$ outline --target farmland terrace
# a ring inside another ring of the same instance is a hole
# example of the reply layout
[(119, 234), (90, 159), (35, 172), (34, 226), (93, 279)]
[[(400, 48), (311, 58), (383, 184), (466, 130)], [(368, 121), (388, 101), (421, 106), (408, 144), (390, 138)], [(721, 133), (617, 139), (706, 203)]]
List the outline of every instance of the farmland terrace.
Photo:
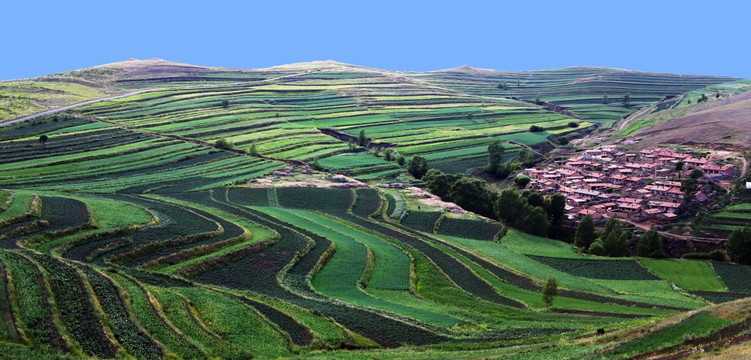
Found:
[[(504, 161), (514, 161), (520, 151), (544, 151), (554, 146), (549, 136), (577, 136), (663, 98), (729, 80), (725, 78), (641, 73), (607, 69), (570, 69), (525, 73), (502, 73), (462, 69), (428, 73), (400, 73), (326, 61), (251, 70), (213, 68), (152, 60), (125, 62), (17, 82), (0, 82), (0, 89), (17, 94), (2, 98), (3, 119), (12, 119), (62, 105), (145, 89), (149, 92), (101, 101), (0, 128), (0, 353), (5, 358), (43, 358), (234, 359), (298, 357), (321, 358), (465, 358), (538, 355), (542, 358), (628, 358), (643, 354), (663, 355), (682, 354), (698, 343), (710, 349), (724, 341), (743, 342), (748, 331), (749, 266), (701, 261), (597, 257), (581, 254), (569, 244), (524, 233), (449, 205), (403, 184), (420, 185), (405, 172), (405, 163), (417, 155), (428, 159), (430, 166), (448, 173), (469, 173), (488, 163), (487, 145), (499, 139), (505, 148)], [(551, 305), (545, 302), (540, 292), (552, 276), (560, 288)], [(604, 94), (631, 93), (631, 105), (599, 102)], [(317, 188), (274, 185), (314, 179)], [(748, 210), (739, 206), (722, 218), (740, 216)], [(511, 95), (498, 88), (505, 81)], [(533, 102), (538, 94), (547, 105)]]

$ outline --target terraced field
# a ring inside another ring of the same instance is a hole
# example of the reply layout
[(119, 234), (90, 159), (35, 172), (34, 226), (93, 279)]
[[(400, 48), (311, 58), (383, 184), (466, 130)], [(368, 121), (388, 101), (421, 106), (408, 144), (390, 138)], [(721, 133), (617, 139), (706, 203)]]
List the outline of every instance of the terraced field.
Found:
[[(5, 358), (43, 358), (233, 359), (298, 357), (327, 358), (467, 358), (536, 355), (546, 358), (626, 357), (684, 345), (684, 336), (694, 326), (709, 334), (748, 331), (746, 318), (714, 305), (749, 296), (749, 267), (705, 262), (592, 257), (576, 252), (569, 244), (525, 234), (470, 214), (454, 214), (396, 190), (372, 186), (352, 189), (338, 183), (327, 188), (287, 187), (246, 183), (268, 174), (277, 181), (310, 165), (376, 182), (396, 177), (408, 179), (396, 156), (427, 158), (431, 166), (450, 172), (468, 172), (487, 163), (487, 143), (502, 139), (508, 161), (527, 148), (544, 149), (549, 134), (567, 134), (613, 118), (587, 115), (588, 107), (571, 114), (512, 99), (480, 91), (478, 78), (447, 80), (448, 73), (402, 74), (326, 62), (247, 71), (183, 67), (168, 77), (134, 71), (107, 79), (121, 91), (147, 88), (154, 91), (79, 107), (59, 118), (45, 117), (0, 128), (0, 307), (0, 353)], [(534, 89), (561, 88), (558, 99), (575, 103), (566, 92), (578, 89), (570, 79), (603, 78), (601, 87), (581, 95), (588, 100), (611, 87), (629, 86), (635, 107), (679, 91), (712, 83), (715, 77), (627, 76), (620, 71), (568, 70), (535, 73), (524, 79), (541, 82)], [(549, 277), (556, 277), (561, 290), (549, 307), (540, 294)], [(748, 211), (741, 206), (728, 209), (728, 219)], [(362, 131), (370, 141), (365, 147), (354, 144)], [(483, 82), (492, 84), (506, 78), (485, 74)], [(321, 182), (326, 176), (314, 173), (306, 179)], [(529, 132), (530, 125), (542, 126), (545, 131)], [(614, 335), (628, 332), (631, 343)], [(386, 160), (385, 148), (395, 151)]]

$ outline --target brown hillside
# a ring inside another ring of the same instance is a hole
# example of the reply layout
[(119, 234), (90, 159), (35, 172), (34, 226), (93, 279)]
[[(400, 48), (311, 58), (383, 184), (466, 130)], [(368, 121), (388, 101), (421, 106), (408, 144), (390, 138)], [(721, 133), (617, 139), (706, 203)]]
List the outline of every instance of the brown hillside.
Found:
[(751, 145), (751, 92), (742, 94), (718, 101), (710, 106), (694, 113), (661, 122), (654, 126), (636, 133), (635, 137), (641, 139), (639, 146), (651, 146), (663, 143), (681, 144), (698, 143), (712, 143), (727, 144), (747, 148)]

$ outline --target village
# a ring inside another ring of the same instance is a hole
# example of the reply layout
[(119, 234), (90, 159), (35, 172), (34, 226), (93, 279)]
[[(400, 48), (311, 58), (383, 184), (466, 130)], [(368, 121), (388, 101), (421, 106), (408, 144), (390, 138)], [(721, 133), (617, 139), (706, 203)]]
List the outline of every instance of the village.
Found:
[[(653, 224), (662, 225), (672, 223), (681, 217), (685, 195), (681, 190), (681, 182), (695, 169), (701, 169), (703, 173), (701, 181), (715, 183), (722, 187), (729, 187), (736, 171), (732, 165), (722, 163), (724, 159), (716, 160), (709, 156), (694, 155), (694, 148), (683, 148), (677, 153), (675, 149), (657, 147), (644, 149), (637, 153), (619, 150), (615, 144), (585, 151), (572, 158), (557, 160), (543, 168), (532, 168), (524, 170), (531, 180), (528, 188), (544, 194), (560, 193), (566, 197), (566, 209), (569, 220), (575, 222), (589, 214), (597, 224), (614, 216), (629, 222), (646, 226)], [(718, 194), (711, 187), (705, 186), (694, 194), (691, 204), (705, 204)]]

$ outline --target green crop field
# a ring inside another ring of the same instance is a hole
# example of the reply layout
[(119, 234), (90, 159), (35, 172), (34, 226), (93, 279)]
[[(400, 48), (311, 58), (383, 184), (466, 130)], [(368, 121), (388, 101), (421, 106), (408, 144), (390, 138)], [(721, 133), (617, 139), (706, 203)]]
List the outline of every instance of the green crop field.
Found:
[[(742, 91), (747, 83), (730, 84), (727, 78), (646, 73), (596, 68), (575, 68), (527, 72), (479, 72), (461, 70), (398, 73), (326, 61), (254, 70), (221, 69), (150, 60), (109, 65), (0, 85), (0, 122), (59, 106), (138, 91), (144, 92), (75, 107), (70, 110), (0, 127), (0, 357), (21, 359), (112, 358), (158, 359), (393, 358), (625, 358), (689, 345), (692, 338), (747, 330), (742, 304), (728, 301), (751, 296), (748, 266), (693, 261), (595, 257), (581, 253), (569, 243), (527, 234), (473, 214), (457, 213), (410, 187), (425, 185), (406, 173), (408, 160), (423, 156), (431, 167), (450, 173), (475, 174), (488, 163), (488, 144), (499, 140), (505, 149), (502, 162), (516, 161), (521, 153), (546, 153), (557, 146), (557, 135), (576, 138), (664, 98), (707, 89)], [(713, 226), (740, 227), (749, 219), (750, 207), (738, 204), (709, 215)], [(556, 278), (559, 289), (550, 306), (541, 297), (546, 280)], [(633, 102), (626, 108), (619, 99), (629, 92)]]

